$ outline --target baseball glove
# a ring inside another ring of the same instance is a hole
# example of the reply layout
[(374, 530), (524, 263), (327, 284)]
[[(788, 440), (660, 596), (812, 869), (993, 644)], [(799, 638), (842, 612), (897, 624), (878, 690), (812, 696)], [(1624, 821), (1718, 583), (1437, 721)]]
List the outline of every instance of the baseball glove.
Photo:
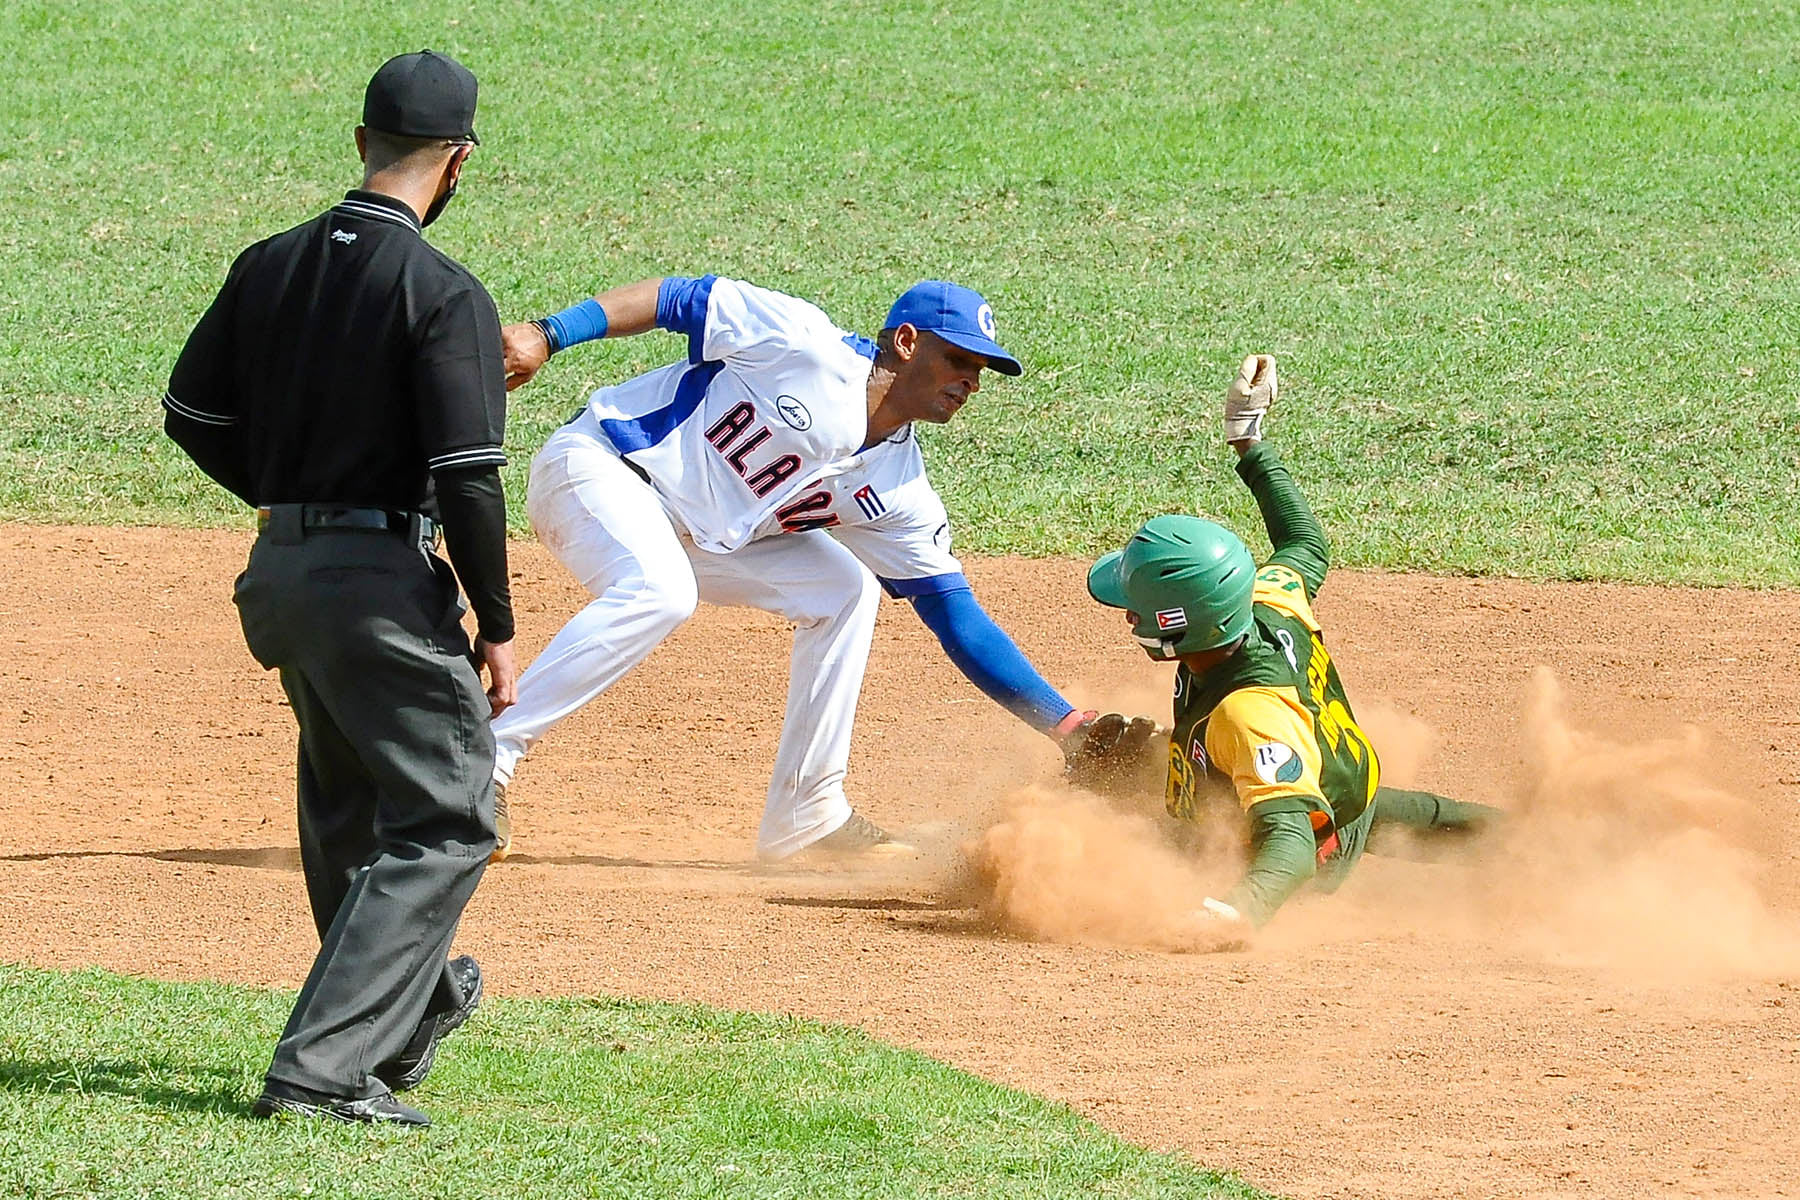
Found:
[(1072, 785), (1109, 796), (1128, 796), (1157, 785), (1155, 773), (1166, 757), (1166, 735), (1152, 719), (1115, 713), (1091, 713), (1061, 741), (1065, 759), (1064, 779)]

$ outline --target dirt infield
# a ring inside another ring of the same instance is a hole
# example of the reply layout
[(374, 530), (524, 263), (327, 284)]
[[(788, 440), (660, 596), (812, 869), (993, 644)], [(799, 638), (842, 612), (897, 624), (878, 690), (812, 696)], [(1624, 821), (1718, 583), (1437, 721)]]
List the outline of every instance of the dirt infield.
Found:
[[(1295, 906), (1249, 952), (1189, 956), (1151, 950), (1082, 914), (1193, 868), (1163, 859), (1136, 879), (1108, 859), (1119, 837), (1148, 835), (1146, 855), (1171, 854), (1152, 823), (1085, 808), (1072, 817), (1051, 788), (1057, 756), (971, 689), (899, 603), (884, 608), (858, 726), (851, 786), (861, 808), (933, 848), (926, 864), (899, 874), (760, 871), (748, 859), (782, 710), (789, 635), (762, 613), (706, 609), (612, 694), (551, 735), (514, 785), (523, 855), (489, 872), (459, 937), (502, 993), (604, 991), (784, 1011), (853, 1024), (992, 1078), (1060, 1098), (1135, 1141), (1179, 1149), (1294, 1197), (1794, 1195), (1800, 1128), (1800, 595), (1431, 579), (1340, 572), (1319, 604), (1350, 693), (1383, 750), (1390, 777), (1515, 809), (1515, 835), (1471, 865), (1369, 857), (1344, 893)], [(248, 540), (243, 534), (0, 526), (0, 615), (13, 651), (0, 680), (0, 958), (295, 986), (315, 949), (293, 847), (291, 714), (242, 646), (227, 595)], [(1165, 679), (1085, 596), (1078, 562), (974, 561), (977, 592), (1051, 678), (1085, 701), (1127, 700), (1166, 716)], [(1077, 886), (1050, 898), (1069, 918), (1047, 942), (996, 933), (966, 890), (954, 848), (1004, 811), (1012, 821), (1051, 821)], [(514, 545), (522, 648), (533, 653), (581, 599), (536, 545)]]

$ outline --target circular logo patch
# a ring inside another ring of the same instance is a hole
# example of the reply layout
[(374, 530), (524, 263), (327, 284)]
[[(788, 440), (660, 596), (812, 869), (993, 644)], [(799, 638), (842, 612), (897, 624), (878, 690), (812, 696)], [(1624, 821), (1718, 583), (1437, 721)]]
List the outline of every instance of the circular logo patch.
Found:
[(990, 339), (995, 339), (997, 328), (996, 321), (991, 307), (984, 303), (979, 307), (976, 316), (978, 327), (983, 335)]
[(789, 395), (782, 395), (777, 398), (776, 406), (783, 420), (794, 429), (804, 431), (810, 429), (812, 422), (810, 411), (796, 398)]
[(1254, 757), (1256, 774), (1265, 783), (1293, 783), (1301, 778), (1304, 762), (1291, 747), (1279, 742), (1269, 742), (1256, 747)]

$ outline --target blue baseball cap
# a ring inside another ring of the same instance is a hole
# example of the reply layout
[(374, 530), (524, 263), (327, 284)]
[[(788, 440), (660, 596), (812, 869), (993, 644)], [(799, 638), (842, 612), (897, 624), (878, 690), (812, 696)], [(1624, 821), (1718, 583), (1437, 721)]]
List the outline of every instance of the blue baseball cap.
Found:
[(947, 281), (927, 280), (914, 285), (901, 295), (890, 310), (883, 328), (892, 330), (903, 324), (911, 324), (919, 330), (928, 331), (961, 348), (987, 357), (990, 368), (1002, 374), (1015, 377), (1023, 374), (1021, 364), (997, 343), (994, 311), (981, 295), (973, 290)]

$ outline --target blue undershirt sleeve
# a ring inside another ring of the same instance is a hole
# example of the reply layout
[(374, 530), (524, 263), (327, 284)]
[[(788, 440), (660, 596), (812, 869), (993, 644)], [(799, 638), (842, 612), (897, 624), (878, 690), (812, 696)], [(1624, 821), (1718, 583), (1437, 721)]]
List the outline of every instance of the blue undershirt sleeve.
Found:
[(1049, 733), (1075, 709), (1038, 672), (1010, 638), (983, 609), (965, 582), (960, 586), (910, 598), (919, 617), (938, 638), (950, 660), (983, 693), (1041, 732)]
[(704, 339), (708, 304), (716, 275), (698, 277), (670, 276), (664, 278), (659, 286), (655, 323), (658, 328), (685, 335), (689, 342), (689, 360), (695, 364), (703, 361), (702, 347)]

